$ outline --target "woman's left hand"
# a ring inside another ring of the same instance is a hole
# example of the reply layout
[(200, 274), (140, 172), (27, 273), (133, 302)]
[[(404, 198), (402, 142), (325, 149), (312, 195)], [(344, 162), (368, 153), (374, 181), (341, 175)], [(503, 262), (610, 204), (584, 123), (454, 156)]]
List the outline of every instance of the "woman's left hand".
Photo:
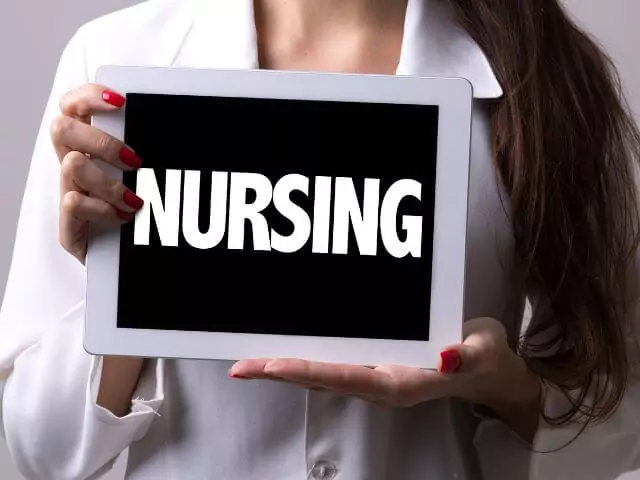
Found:
[(381, 406), (398, 407), (409, 407), (432, 400), (447, 397), (455, 397), (491, 408), (518, 433), (525, 439), (530, 439), (537, 428), (538, 411), (540, 404), (541, 386), (537, 377), (529, 371), (524, 361), (509, 348), (505, 329), (500, 322), (491, 318), (476, 318), (464, 324), (464, 340), (462, 344), (450, 346), (442, 351), (437, 371), (398, 366), (382, 366), (370, 368), (360, 366), (314, 362), (297, 359), (259, 359), (238, 361), (228, 373), (232, 378), (245, 379), (268, 379), (288, 382), (307, 388), (356, 397)]

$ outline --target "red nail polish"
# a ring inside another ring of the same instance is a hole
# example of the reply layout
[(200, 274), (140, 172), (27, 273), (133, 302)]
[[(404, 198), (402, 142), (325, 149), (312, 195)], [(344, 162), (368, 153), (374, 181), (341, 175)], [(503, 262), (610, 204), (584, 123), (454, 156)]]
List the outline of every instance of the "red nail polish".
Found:
[(126, 165), (132, 168), (136, 169), (140, 167), (143, 162), (137, 154), (127, 147), (123, 147), (120, 152), (120, 160)]
[(235, 374), (229, 374), (229, 377), (233, 379), (249, 380), (252, 378), (244, 376)]
[(452, 350), (449, 350), (441, 352), (441, 366), (440, 373), (455, 373), (460, 367), (461, 363), (461, 359), (460, 354), (456, 351)]
[(126, 190), (123, 195), (123, 200), (126, 205), (132, 208), (137, 211), (137, 210), (141, 209), (145, 202), (139, 197), (130, 191)]
[(126, 101), (124, 97), (116, 93), (111, 91), (106, 90), (102, 92), (102, 99), (107, 103), (118, 108), (122, 107)]
[(115, 209), (116, 211), (116, 216), (121, 220), (127, 222), (131, 221), (134, 217), (133, 213), (125, 212), (119, 209)]

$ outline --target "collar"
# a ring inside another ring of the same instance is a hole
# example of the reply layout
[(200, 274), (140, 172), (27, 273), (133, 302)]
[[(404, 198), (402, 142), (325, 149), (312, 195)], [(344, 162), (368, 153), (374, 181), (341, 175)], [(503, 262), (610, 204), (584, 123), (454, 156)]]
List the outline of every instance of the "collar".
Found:
[[(403, 40), (397, 75), (416, 75), (430, 77), (463, 77), (473, 85), (474, 98), (481, 99), (500, 98), (504, 93), (487, 58), (476, 42), (461, 28), (444, 2), (433, 0), (408, 0)], [(185, 0), (192, 18), (192, 24), (174, 60), (173, 65), (200, 68), (258, 69), (257, 35), (256, 31), (253, 0)]]

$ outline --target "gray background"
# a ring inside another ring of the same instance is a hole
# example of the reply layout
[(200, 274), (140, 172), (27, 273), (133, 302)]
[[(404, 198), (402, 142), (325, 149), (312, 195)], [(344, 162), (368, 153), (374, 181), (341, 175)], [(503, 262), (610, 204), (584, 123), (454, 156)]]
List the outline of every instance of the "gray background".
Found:
[[(2, 0), (0, 8), (0, 97), (2, 104), (0, 119), (0, 259), (0, 298), (4, 289), (20, 202), (35, 138), (56, 65), (62, 49), (76, 28), (89, 19), (139, 2), (131, 0), (105, 0), (99, 1), (73, 0)], [(640, 119), (640, 63), (637, 52), (640, 41), (640, 2), (633, 0), (564, 0), (567, 5), (580, 22), (598, 37), (617, 63), (629, 93), (634, 112)], [(2, 441), (0, 439), (0, 480), (21, 480), (12, 465)], [(122, 461), (117, 472), (106, 477), (110, 480), (122, 479)], [(640, 473), (628, 476), (625, 480), (640, 480)]]

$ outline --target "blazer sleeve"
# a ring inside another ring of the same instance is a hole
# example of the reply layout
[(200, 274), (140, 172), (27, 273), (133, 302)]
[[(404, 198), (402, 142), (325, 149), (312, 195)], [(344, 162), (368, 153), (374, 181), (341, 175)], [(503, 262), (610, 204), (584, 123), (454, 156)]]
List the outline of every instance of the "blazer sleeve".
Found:
[[(637, 299), (631, 312), (635, 330), (628, 337), (627, 349), (629, 353), (631, 368), (627, 389), (617, 410), (608, 419), (593, 424), (581, 432), (583, 424), (577, 422), (563, 426), (549, 425), (542, 417), (532, 445), (527, 445), (500, 420), (486, 419), (480, 423), (475, 442), (484, 472), (484, 479), (507, 478), (515, 480), (565, 480), (569, 479), (592, 480), (615, 480), (626, 473), (640, 471), (640, 360), (637, 343), (640, 324), (640, 303)], [(552, 387), (546, 387), (544, 394), (544, 410), (551, 414), (566, 411), (567, 401), (562, 393)], [(640, 292), (640, 258), (636, 258), (634, 276), (635, 291)]]
[(49, 124), (59, 112), (59, 98), (67, 91), (88, 82), (82, 26), (63, 50), (37, 138), (21, 208), (10, 271), (0, 315), (0, 432), (5, 438), (11, 455), (19, 471), (28, 479), (45, 479), (70, 480), (95, 478), (108, 469), (127, 446), (145, 435), (163, 400), (162, 361), (149, 361), (145, 366), (132, 402), (130, 415), (119, 418), (96, 404), (95, 398), (101, 370), (101, 358), (89, 356), (83, 348), (85, 269), (58, 244), (59, 164), (49, 137)]

